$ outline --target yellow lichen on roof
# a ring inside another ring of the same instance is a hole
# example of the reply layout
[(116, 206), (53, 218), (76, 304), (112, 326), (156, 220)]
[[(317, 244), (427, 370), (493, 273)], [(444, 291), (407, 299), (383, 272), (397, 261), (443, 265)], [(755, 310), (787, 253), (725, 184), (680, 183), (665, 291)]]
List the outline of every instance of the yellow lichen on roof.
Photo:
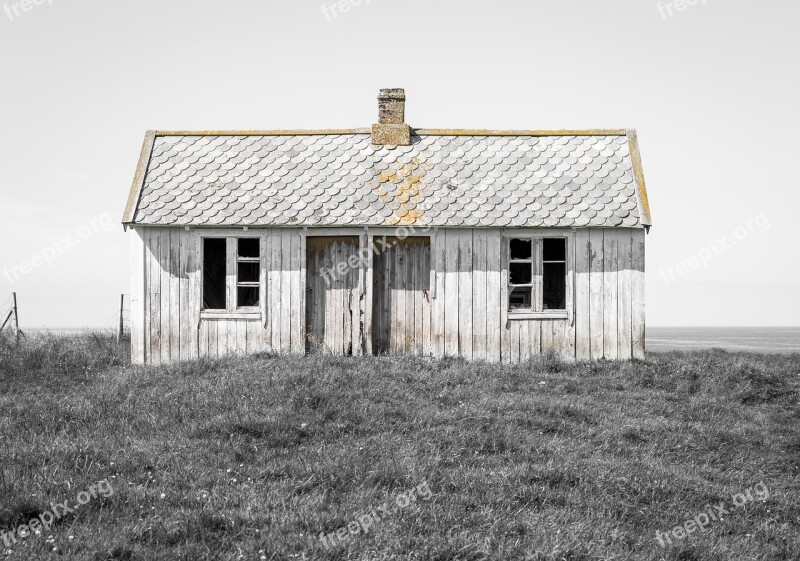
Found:
[[(415, 224), (423, 217), (423, 211), (418, 207), (422, 198), (423, 180), (426, 174), (433, 166), (427, 163), (420, 163), (419, 158), (415, 158), (395, 169), (385, 170), (379, 174), (378, 180), (381, 184), (376, 189), (380, 200), (388, 204), (395, 202), (399, 207), (388, 220), (389, 224), (395, 226), (406, 226)], [(388, 190), (383, 186), (388, 184), (392, 185)]]

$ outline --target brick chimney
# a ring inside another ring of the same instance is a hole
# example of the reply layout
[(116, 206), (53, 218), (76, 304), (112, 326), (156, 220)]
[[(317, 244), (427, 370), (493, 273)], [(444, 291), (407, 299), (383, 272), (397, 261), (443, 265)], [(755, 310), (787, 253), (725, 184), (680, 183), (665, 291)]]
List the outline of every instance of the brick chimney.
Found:
[(378, 95), (379, 107), (379, 123), (372, 125), (372, 143), (378, 145), (400, 145), (405, 146), (411, 144), (410, 126), (405, 123), (405, 94), (404, 89), (382, 89)]

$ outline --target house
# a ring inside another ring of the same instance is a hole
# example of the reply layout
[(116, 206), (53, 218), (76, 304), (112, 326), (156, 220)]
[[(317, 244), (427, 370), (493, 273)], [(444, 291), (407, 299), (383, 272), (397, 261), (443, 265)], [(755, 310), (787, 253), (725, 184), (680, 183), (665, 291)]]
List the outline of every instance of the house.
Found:
[(391, 88), (379, 94), (379, 122), (367, 130), (147, 132), (123, 221), (132, 234), (132, 354), (134, 363), (157, 364), (237, 353), (304, 353), (318, 351), (340, 355), (407, 354), (515, 363), (552, 351), (569, 360), (644, 358), (645, 351), (644, 239), (651, 221), (636, 135), (632, 130), (504, 131), (412, 129), (405, 121), (405, 91)]

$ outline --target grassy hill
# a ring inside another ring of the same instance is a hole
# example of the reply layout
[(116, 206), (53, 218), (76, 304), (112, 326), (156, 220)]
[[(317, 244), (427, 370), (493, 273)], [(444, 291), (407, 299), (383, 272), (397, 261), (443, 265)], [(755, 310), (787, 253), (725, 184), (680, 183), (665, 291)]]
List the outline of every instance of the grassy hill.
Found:
[[(197, 559), (296, 560), (300, 559), (539, 560), (649, 559), (799, 559), (800, 544), (800, 355), (729, 354), (721, 351), (653, 355), (645, 362), (566, 365), (548, 357), (519, 367), (407, 358), (249, 357), (154, 368), (130, 367), (126, 354), (103, 337), (38, 337), (16, 346), (0, 341), (0, 533), (0, 560), (56, 559), (121, 560)], [(18, 527), (64, 503), (87, 503), (73, 512), (56, 512), (51, 527), (21, 538)]]

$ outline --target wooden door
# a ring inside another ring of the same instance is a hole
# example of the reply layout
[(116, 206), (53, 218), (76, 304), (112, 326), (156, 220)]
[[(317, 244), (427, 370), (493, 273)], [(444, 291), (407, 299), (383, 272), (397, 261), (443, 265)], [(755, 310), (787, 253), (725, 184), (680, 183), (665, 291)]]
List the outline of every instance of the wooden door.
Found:
[(430, 284), (431, 252), (430, 237), (409, 237), (402, 240), (394, 237), (376, 237), (373, 273), (373, 353), (378, 354), (411, 354), (428, 356), (432, 354), (431, 336), (432, 332)]
[(306, 327), (308, 351), (339, 355), (352, 355), (360, 343), (361, 335), (359, 274), (360, 262), (358, 237), (339, 236), (335, 237), (307, 237)]

